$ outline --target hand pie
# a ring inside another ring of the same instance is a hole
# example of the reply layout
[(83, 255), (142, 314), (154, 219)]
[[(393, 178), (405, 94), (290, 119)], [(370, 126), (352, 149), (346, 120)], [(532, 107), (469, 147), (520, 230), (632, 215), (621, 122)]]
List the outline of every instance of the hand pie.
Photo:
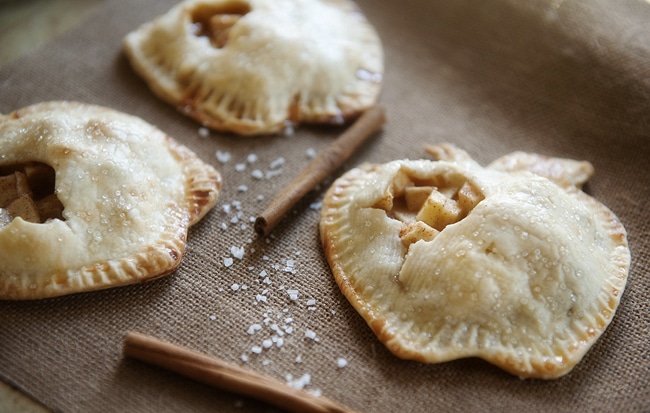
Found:
[[(578, 363), (611, 321), (626, 284), (630, 261), (625, 229), (609, 209), (568, 182), (582, 183), (593, 171), (587, 163), (516, 153), (503, 158), (490, 167), (484, 169), (463, 152), (447, 145), (431, 151), (445, 160), (403, 160), (354, 168), (335, 181), (324, 197), (320, 227), (323, 248), (339, 288), (390, 351), (402, 358), (434, 363), (466, 357), (479, 357), (519, 377), (551, 379), (565, 375)], [(556, 178), (563, 186), (523, 169), (531, 169)]]
[(216, 203), (221, 185), (220, 176), (216, 170), (203, 162), (191, 151), (143, 120), (106, 108), (70, 102), (49, 102), (30, 106), (0, 117), (0, 299), (37, 299), (134, 283), (168, 274), (180, 264), (185, 248), (188, 227), (201, 219)]
[(359, 114), (376, 102), (381, 86), (383, 70), (383, 51), (378, 34), (351, 0), (185, 0), (163, 15), (143, 25), (124, 38), (124, 50), (134, 69), (145, 81), (156, 95), (203, 124), (213, 129), (245, 135), (280, 133), (288, 124), (307, 123), (340, 123)]

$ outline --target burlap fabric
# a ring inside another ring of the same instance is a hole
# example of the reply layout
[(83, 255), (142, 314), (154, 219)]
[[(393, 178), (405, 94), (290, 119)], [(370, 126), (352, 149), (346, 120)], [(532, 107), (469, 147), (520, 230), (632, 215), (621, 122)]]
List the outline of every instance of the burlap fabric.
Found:
[[(0, 376), (57, 412), (269, 412), (272, 407), (197, 383), (120, 355), (125, 333), (134, 330), (240, 364), (283, 381), (291, 379), (361, 412), (535, 411), (650, 411), (650, 280), (650, 227), (647, 217), (650, 188), (650, 4), (641, 0), (455, 1), (413, 0), (361, 0), (360, 5), (383, 39), (386, 57), (385, 84), (381, 99), (390, 119), (383, 130), (346, 163), (338, 174), (360, 163), (424, 157), (423, 143), (454, 142), (484, 163), (515, 149), (592, 161), (597, 173), (586, 190), (613, 210), (627, 227), (633, 266), (615, 320), (572, 373), (556, 381), (520, 380), (478, 359), (466, 359), (433, 366), (397, 359), (382, 346), (338, 290), (321, 251), (317, 226), (320, 212), (315, 208), (330, 180), (307, 196), (267, 240), (255, 236), (250, 220), (309, 163), (309, 150), (321, 151), (342, 129), (302, 127), (292, 136), (245, 138), (216, 134), (202, 138), (197, 125), (154, 97), (130, 68), (121, 51), (121, 40), (128, 31), (171, 8), (173, 0), (107, 1), (88, 21), (32, 54), (0, 70), (0, 111), (7, 112), (39, 101), (67, 99), (103, 105), (140, 116), (181, 141), (222, 172), (225, 185), (218, 206), (190, 231), (188, 249), (180, 269), (167, 278), (140, 285), (32, 302), (0, 302)], [(228, 268), (223, 264), (233, 247), (244, 247), (244, 256)], [(284, 333), (282, 346), (263, 347), (275, 334), (273, 323)], [(253, 169), (271, 173), (267, 180), (252, 178)], [(215, 152), (230, 152), (231, 160), (221, 164)], [(287, 289), (298, 289), (298, 300), (291, 301)], [(316, 340), (305, 336), (306, 329), (316, 333)], [(263, 327), (249, 335), (253, 323)], [(260, 355), (252, 352), (253, 345), (263, 349)], [(349, 364), (340, 369), (339, 357)]]

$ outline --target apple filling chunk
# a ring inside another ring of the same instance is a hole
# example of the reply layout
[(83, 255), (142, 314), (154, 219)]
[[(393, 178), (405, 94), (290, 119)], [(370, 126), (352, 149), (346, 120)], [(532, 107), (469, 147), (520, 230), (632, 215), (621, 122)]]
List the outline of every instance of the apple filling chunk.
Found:
[(51, 219), (64, 219), (62, 213), (64, 208), (54, 192), (55, 172), (50, 166), (35, 162), (9, 166), (0, 166), (0, 227), (6, 226), (18, 217), (26, 221), (34, 223), (43, 223)]
[(408, 172), (400, 171), (393, 180), (391, 188), (384, 195), (373, 207), (385, 210), (388, 216), (403, 223), (399, 236), (406, 247), (419, 240), (431, 241), (447, 226), (458, 222), (468, 215), (475, 206), (486, 197), (469, 181), (457, 176), (450, 177), (438, 176), (428, 179), (419, 179), (413, 176), (409, 176)]

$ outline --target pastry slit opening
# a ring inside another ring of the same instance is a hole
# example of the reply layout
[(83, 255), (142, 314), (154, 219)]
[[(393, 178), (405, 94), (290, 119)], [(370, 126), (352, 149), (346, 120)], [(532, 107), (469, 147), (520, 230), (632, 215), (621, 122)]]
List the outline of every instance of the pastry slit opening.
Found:
[(64, 208), (55, 192), (55, 170), (48, 165), (37, 162), (30, 162), (13, 165), (0, 166), (0, 228), (7, 225), (19, 217), (28, 222), (37, 223), (43, 223), (53, 219), (64, 220), (63, 213)]
[(251, 11), (250, 7), (247, 3), (239, 1), (233, 1), (218, 5), (198, 4), (191, 13), (191, 17), (193, 28), (193, 32), (196, 36), (208, 38), (212, 46), (216, 48), (221, 48), (225, 47), (229, 39), (230, 30), (241, 17)]
[(388, 216), (402, 222), (402, 227), (399, 235), (403, 244), (407, 247), (420, 240), (431, 241), (449, 225), (456, 223), (465, 218), (478, 203), (484, 199), (484, 195), (469, 181), (459, 176), (448, 177), (442, 176), (435, 176), (428, 179), (420, 179), (411, 175), (406, 170), (400, 170), (393, 180), (392, 184), (381, 199), (377, 201), (373, 207), (385, 210)]

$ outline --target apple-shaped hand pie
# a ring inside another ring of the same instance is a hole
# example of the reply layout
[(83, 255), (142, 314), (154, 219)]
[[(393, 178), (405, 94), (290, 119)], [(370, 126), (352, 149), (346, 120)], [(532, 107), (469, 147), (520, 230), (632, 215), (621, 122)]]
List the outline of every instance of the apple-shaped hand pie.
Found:
[(188, 227), (199, 221), (216, 203), (221, 185), (220, 175), (214, 168), (203, 162), (191, 151), (143, 120), (108, 108), (70, 102), (48, 102), (30, 106), (0, 117), (0, 299), (37, 299), (128, 284), (159, 277), (173, 272), (180, 263), (185, 250)]
[(208, 127), (242, 135), (270, 134), (283, 131), (287, 126), (300, 123), (340, 123), (357, 116), (376, 102), (381, 87), (383, 70), (383, 49), (376, 31), (351, 0), (185, 0), (163, 15), (142, 25), (124, 38), (124, 49), (133, 67), (157, 96)]
[[(630, 260), (625, 229), (610, 209), (567, 182), (582, 183), (592, 172), (588, 163), (517, 153), (501, 159), (489, 168), (483, 168), (462, 151), (443, 145), (438, 153), (443, 160), (406, 160), (356, 167), (335, 181), (324, 197), (320, 226), (323, 249), (341, 291), (390, 351), (402, 358), (434, 363), (466, 357), (479, 357), (517, 376), (550, 379), (565, 375), (578, 363), (612, 320), (626, 283)], [(537, 170), (565, 185), (561, 185), (524, 169)]]

